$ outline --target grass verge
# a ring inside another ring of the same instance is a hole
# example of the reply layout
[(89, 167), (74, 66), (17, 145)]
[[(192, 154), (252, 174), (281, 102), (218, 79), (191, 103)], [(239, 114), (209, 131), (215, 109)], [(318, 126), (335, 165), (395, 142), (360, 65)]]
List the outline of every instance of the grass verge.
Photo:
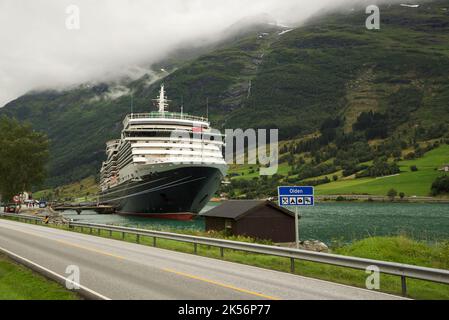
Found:
[(77, 300), (81, 298), (76, 293), (68, 291), (62, 286), (55, 282), (51, 281), (16, 263), (4, 255), (0, 254), (0, 300)]

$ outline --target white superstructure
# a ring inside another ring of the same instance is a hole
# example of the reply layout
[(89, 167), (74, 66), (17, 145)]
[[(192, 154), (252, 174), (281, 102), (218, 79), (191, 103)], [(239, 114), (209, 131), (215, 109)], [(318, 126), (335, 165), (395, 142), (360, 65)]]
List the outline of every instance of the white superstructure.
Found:
[(107, 143), (107, 159), (103, 164), (101, 170), (101, 190), (105, 191), (131, 181), (135, 182), (154, 173), (186, 167), (211, 167), (219, 169), (225, 177), (227, 166), (223, 157), (222, 150), (224, 137), (219, 133), (214, 133), (207, 118), (190, 116), (183, 113), (173, 113), (168, 111), (169, 103), (165, 94), (164, 86), (162, 86), (157, 100), (158, 112), (139, 114), (130, 114), (123, 120), (123, 129), (120, 140), (112, 140)]

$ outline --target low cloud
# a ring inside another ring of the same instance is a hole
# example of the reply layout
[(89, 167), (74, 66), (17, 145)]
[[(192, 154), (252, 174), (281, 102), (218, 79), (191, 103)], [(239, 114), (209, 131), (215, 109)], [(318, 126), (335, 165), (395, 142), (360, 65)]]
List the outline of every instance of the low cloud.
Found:
[[(151, 63), (156, 62), (182, 43), (197, 44), (199, 40), (212, 39), (234, 23), (246, 17), (266, 13), (282, 24), (297, 24), (313, 14), (325, 8), (347, 5), (349, 1), (339, 0), (225, 0), (70, 0), (0, 0), (0, 107), (9, 101), (31, 90), (51, 88), (58, 89), (91, 81), (98, 81), (132, 75), (147, 69)], [(66, 11), (71, 4), (80, 8), (80, 30), (69, 30), (66, 26), (66, 21), (69, 16)]]

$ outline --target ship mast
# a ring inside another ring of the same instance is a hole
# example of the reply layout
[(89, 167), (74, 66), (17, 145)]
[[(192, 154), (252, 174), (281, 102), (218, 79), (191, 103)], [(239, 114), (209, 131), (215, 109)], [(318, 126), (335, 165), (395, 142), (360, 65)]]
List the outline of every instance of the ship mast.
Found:
[(163, 115), (165, 115), (165, 112), (168, 112), (168, 104), (169, 100), (167, 98), (165, 94), (165, 91), (164, 84), (161, 85), (160, 93), (158, 99), (154, 100), (158, 105), (158, 111)]

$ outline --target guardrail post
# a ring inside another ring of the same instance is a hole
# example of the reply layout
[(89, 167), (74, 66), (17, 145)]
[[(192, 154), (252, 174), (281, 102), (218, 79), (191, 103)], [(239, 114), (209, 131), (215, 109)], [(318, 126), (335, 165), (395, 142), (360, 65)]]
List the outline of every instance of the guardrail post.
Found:
[(220, 247), (220, 254), (221, 258), (224, 258), (224, 248), (222, 247)]
[(197, 243), (194, 243), (194, 254), (197, 254), (197, 250), (198, 252), (197, 247)]
[(112, 230), (109, 230), (109, 237), (112, 238)]
[(295, 260), (294, 258), (290, 258), (290, 269), (291, 273), (295, 273)]
[(136, 243), (140, 243), (140, 236), (138, 233), (136, 236)]
[(99, 237), (101, 234), (101, 230), (102, 229), (98, 228), (98, 233)]
[(90, 234), (94, 233), (93, 232), (93, 228), (91, 226), (90, 228)]
[(402, 296), (406, 297), (407, 295), (407, 283), (406, 276), (401, 276), (401, 280), (402, 292)]
[(122, 232), (122, 240), (125, 240), (125, 232)]
[(156, 247), (157, 245), (157, 238), (155, 237), (153, 237), (153, 247)]
[(85, 227), (81, 226), (81, 233), (84, 233), (84, 228)]

